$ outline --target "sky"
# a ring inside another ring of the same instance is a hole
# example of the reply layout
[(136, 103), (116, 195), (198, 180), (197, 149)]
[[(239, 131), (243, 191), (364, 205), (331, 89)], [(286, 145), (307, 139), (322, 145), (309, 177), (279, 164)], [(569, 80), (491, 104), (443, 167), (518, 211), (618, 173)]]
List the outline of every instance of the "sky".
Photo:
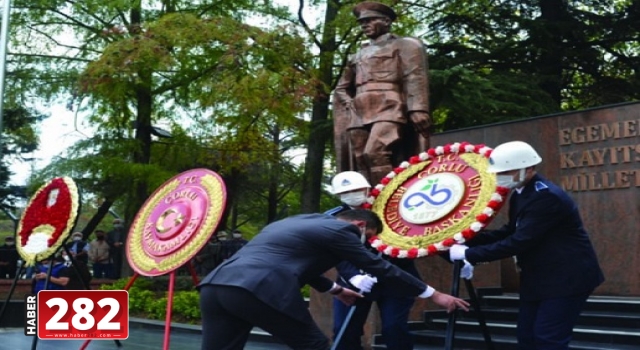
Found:
[[(65, 150), (76, 142), (82, 139), (91, 133), (87, 126), (83, 127), (81, 123), (82, 116), (78, 116), (78, 131), (74, 124), (75, 113), (67, 109), (64, 103), (52, 105), (50, 109), (44, 112), (50, 115), (47, 119), (40, 123), (39, 127), (40, 133), (40, 145), (38, 150), (29, 155), (24, 156), (33, 160), (25, 162), (14, 162), (11, 166), (11, 170), (14, 174), (10, 180), (10, 184), (17, 185), (25, 185), (32, 171), (37, 171), (48, 165), (55, 156), (62, 154)], [(304, 13), (305, 19), (312, 25), (317, 24), (317, 12), (306, 5)], [(291, 11), (295, 13), (300, 3), (296, 0), (277, 0), (276, 2), (290, 7)], [(306, 150), (301, 150), (293, 156), (301, 162), (306, 154)], [(269, 25), (256, 17), (253, 24), (260, 25)]]
[(90, 133), (81, 127), (76, 130), (74, 124), (75, 113), (66, 109), (65, 105), (53, 105), (46, 113), (51, 115), (40, 123), (38, 127), (40, 131), (40, 144), (38, 150), (30, 154), (25, 155), (25, 158), (33, 159), (26, 162), (14, 162), (9, 169), (15, 174), (10, 178), (10, 183), (16, 185), (25, 185), (28, 178), (31, 173), (32, 169), (36, 170), (41, 169), (50, 163), (52, 158), (64, 152), (65, 150), (76, 142), (86, 137), (83, 133)]

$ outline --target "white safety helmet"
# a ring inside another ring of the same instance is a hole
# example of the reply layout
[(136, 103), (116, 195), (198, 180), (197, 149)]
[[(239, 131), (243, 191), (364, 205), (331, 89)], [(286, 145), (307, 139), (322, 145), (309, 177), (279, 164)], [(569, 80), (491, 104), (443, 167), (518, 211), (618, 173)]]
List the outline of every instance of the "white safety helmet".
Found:
[(364, 176), (358, 172), (352, 171), (344, 171), (334, 176), (332, 180), (332, 190), (333, 194), (338, 194), (359, 189), (370, 188), (371, 186)]
[(527, 168), (539, 164), (542, 160), (541, 158), (530, 144), (520, 141), (513, 141), (511, 142), (503, 143), (494, 148), (489, 159), (490, 164), (487, 171), (491, 173), (496, 173), (513, 170)]

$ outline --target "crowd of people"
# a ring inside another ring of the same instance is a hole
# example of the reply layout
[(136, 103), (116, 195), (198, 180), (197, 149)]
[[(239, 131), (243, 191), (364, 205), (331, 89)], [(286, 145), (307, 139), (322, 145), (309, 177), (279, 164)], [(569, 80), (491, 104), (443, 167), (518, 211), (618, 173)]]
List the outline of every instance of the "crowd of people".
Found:
[[(113, 279), (120, 279), (124, 252), (124, 242), (126, 234), (122, 219), (114, 219), (113, 228), (109, 233), (99, 229), (94, 232), (94, 239), (87, 241), (82, 232), (75, 232), (71, 234), (70, 239), (66, 244), (66, 248), (77, 262), (92, 272), (92, 276), (96, 278)], [(14, 279), (18, 271), (20, 258), (15, 245), (15, 239), (12, 235), (4, 238), (4, 243), (0, 248), (0, 279)], [(30, 279), (47, 270), (45, 262), (40, 261), (34, 266), (25, 267), (21, 278)]]

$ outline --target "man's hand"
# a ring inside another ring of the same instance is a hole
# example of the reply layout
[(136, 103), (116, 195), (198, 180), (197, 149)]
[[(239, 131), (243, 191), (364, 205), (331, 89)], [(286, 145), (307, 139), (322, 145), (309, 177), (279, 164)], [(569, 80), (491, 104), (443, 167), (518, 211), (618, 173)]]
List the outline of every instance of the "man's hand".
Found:
[(416, 131), (424, 137), (424, 138), (429, 139), (430, 135), (429, 129), (432, 124), (431, 119), (428, 113), (423, 111), (413, 111), (409, 113), (409, 117)]
[(450, 295), (435, 291), (431, 298), (434, 303), (446, 309), (448, 313), (449, 313), (459, 308), (465, 311), (469, 311), (469, 303), (464, 300)]
[(343, 288), (343, 289), (340, 293), (335, 295), (336, 298), (346, 305), (352, 305), (358, 299), (356, 298), (361, 298), (364, 296), (363, 295), (355, 291), (351, 290), (347, 288)]
[(361, 275), (356, 275), (350, 278), (349, 281), (351, 284), (363, 293), (369, 293), (374, 285), (377, 281), (377, 278), (364, 274), (359, 274)]
[(465, 257), (465, 252), (468, 248), (469, 247), (465, 245), (455, 244), (451, 246), (449, 250), (450, 259), (453, 263), (456, 260), (463, 260), (467, 257)]

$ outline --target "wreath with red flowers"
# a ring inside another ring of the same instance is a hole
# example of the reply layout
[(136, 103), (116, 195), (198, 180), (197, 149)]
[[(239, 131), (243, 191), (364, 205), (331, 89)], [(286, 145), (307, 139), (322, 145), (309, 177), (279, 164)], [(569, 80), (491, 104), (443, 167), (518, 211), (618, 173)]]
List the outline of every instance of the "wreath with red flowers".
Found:
[[(447, 250), (454, 244), (462, 244), (473, 237), (491, 222), (503, 204), (509, 192), (508, 188), (497, 186), (494, 175), (487, 175), (488, 183), (492, 186), (486, 196), (488, 200), (471, 213), (467, 224), (461, 229), (450, 232), (446, 233), (447, 238), (439, 239), (437, 242), (422, 246), (409, 246), (403, 241), (402, 246), (385, 240), (384, 236), (389, 237), (391, 233), (397, 236), (383, 219), (384, 228), (382, 234), (369, 238), (369, 244), (380, 252), (395, 258), (415, 258), (434, 255)], [(386, 176), (370, 191), (370, 195), (364, 207), (373, 210), (378, 213), (383, 212), (386, 202), (382, 203), (380, 196), (383, 192), (388, 197), (387, 187), (396, 188), (402, 184), (403, 179), (398, 179), (406, 176), (401, 175), (408, 169), (427, 164), (438, 157), (450, 155), (476, 154), (488, 161), (492, 149), (484, 145), (474, 145), (467, 142), (460, 142), (432, 148), (415, 156), (402, 163)]]
[(68, 237), (77, 220), (80, 208), (78, 189), (74, 181), (68, 177), (59, 177), (53, 179), (38, 189), (25, 208), (18, 226), (16, 248), (21, 257), (26, 262), (26, 266), (32, 266), (38, 261), (46, 259), (55, 254)]

